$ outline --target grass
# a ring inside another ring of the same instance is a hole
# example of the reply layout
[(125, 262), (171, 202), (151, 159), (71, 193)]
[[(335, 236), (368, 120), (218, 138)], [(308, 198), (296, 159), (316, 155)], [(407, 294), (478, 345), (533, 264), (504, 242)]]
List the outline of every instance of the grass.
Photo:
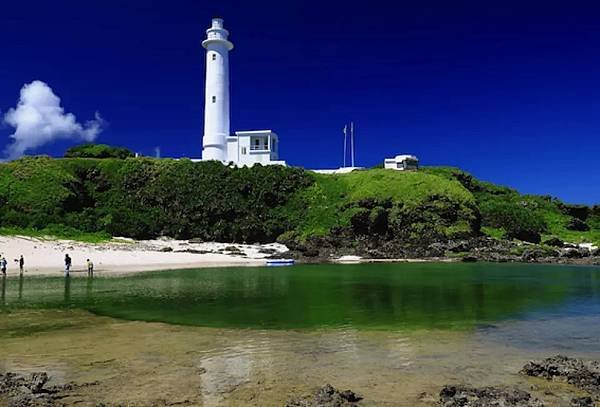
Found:
[(79, 231), (75, 229), (62, 226), (50, 226), (40, 230), (29, 228), (0, 227), (0, 235), (7, 236), (23, 236), (34, 237), (44, 239), (59, 239), (70, 240), (88, 243), (100, 243), (109, 241), (113, 238), (108, 233), (102, 232), (88, 233)]
[[(409, 208), (414, 208), (437, 197), (443, 197), (460, 204), (475, 204), (475, 200), (472, 194), (457, 181), (444, 178), (436, 175), (418, 172), (403, 172), (380, 169), (373, 169), (366, 171), (355, 171), (350, 173), (329, 175), (313, 173), (316, 182), (308, 188), (301, 191), (294, 197), (288, 205), (288, 213), (303, 213), (302, 219), (293, 219), (298, 226), (299, 237), (304, 238), (314, 235), (326, 235), (334, 226), (348, 226), (352, 215), (359, 209), (350, 205), (363, 199), (374, 199), (378, 201), (390, 200), (394, 203), (403, 205)], [(304, 211), (299, 210), (300, 206), (304, 206)]]
[[(525, 206), (531, 209), (542, 217), (546, 225), (546, 232), (541, 236), (543, 240), (552, 237), (556, 237), (566, 242), (573, 243), (592, 243), (600, 247), (600, 230), (594, 222), (588, 222), (592, 229), (588, 231), (571, 231), (566, 228), (570, 218), (561, 208), (562, 203), (557, 199), (547, 196), (523, 195), (514, 189), (478, 180), (457, 168), (449, 167), (426, 167), (422, 171), (449, 179), (461, 179), (470, 188), (479, 204), (487, 200), (500, 201), (505, 201), (516, 207)], [(482, 229), (485, 234), (495, 238), (502, 238), (505, 231), (501, 228), (494, 228), (484, 223)]]

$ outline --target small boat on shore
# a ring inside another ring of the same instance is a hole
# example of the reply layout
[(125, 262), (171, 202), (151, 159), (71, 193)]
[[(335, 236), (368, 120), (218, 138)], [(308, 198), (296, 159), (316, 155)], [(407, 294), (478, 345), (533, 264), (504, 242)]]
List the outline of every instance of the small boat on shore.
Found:
[(295, 264), (295, 260), (293, 259), (270, 259), (266, 260), (266, 265), (269, 266), (290, 266)]

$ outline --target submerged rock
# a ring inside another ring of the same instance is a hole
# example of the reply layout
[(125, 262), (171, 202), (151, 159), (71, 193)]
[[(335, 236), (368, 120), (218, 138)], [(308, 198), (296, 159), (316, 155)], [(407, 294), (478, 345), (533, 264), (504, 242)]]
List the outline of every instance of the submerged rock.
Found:
[(462, 385), (447, 385), (441, 390), (440, 395), (439, 405), (445, 407), (490, 407), (494, 406), (519, 407), (542, 407), (544, 403), (533, 397), (527, 392), (516, 388), (496, 387), (489, 387), (475, 388)]
[(294, 398), (288, 401), (285, 405), (285, 407), (352, 407), (359, 406), (359, 403), (362, 399), (362, 397), (351, 391), (347, 390), (340, 392), (330, 384), (326, 384), (315, 392), (314, 395), (308, 397)]
[(600, 398), (600, 362), (596, 361), (584, 361), (580, 359), (565, 357), (567, 356), (558, 355), (539, 361), (531, 361), (524, 366), (520, 373), (530, 376), (544, 378), (548, 380), (563, 380), (580, 389), (588, 392), (597, 398)]

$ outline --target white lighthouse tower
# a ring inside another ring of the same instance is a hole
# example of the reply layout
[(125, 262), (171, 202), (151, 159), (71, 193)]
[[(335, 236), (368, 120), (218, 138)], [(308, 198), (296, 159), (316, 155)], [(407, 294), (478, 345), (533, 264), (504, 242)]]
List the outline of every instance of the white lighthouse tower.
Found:
[(213, 18), (211, 27), (206, 31), (207, 37), (201, 44), (206, 50), (206, 77), (205, 100), (205, 115), (202, 160), (216, 160), (224, 162), (227, 160), (227, 138), (230, 134), (229, 76), (229, 51), (233, 49), (233, 44), (228, 40), (229, 32), (225, 29), (221, 18)]
[(280, 161), (278, 156), (279, 142), (278, 135), (271, 130), (237, 131), (233, 135), (230, 131), (229, 80), (229, 61), (228, 54), (233, 48), (233, 44), (228, 40), (229, 32), (225, 29), (221, 18), (212, 18), (212, 25), (207, 31), (207, 38), (201, 43), (206, 50), (205, 123), (203, 141), (202, 160), (216, 160), (228, 164), (232, 163), (237, 166), (252, 166), (256, 164), (267, 165), (286, 165), (284, 161)]

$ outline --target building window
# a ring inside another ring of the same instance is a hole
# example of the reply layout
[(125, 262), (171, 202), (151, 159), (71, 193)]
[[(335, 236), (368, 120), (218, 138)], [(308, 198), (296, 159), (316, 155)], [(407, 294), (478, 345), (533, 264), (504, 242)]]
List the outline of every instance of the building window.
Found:
[(212, 56), (212, 60), (215, 61), (216, 59), (216, 53), (213, 53)]
[(246, 147), (241, 147), (241, 153), (242, 155), (246, 155), (247, 151)]
[(212, 96), (212, 103), (216, 103), (216, 96)]

